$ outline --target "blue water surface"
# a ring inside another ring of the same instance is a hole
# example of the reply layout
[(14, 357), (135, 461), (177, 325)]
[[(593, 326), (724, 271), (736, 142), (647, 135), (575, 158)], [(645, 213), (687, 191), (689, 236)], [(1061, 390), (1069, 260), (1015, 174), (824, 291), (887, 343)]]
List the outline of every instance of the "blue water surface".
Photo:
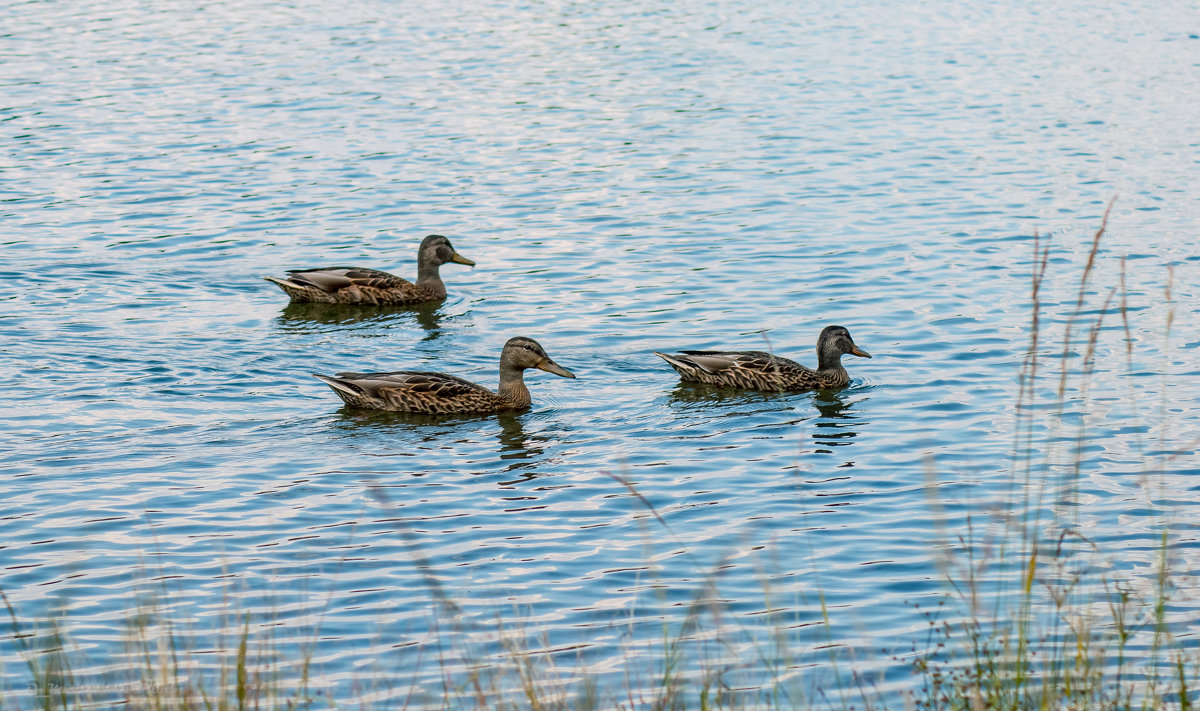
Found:
[[(304, 658), (311, 691), (349, 707), (475, 705), (474, 686), (522, 698), (516, 669), (527, 662), (543, 692), (651, 699), (681, 639), (679, 672), (695, 690), (712, 678), (749, 707), (896, 700), (919, 686), (911, 662), (929, 639), (927, 616), (950, 591), (944, 559), (1002, 524), (1019, 475), (1020, 423), (1029, 423), (1035, 460), (1069, 484), (1036, 501), (1050, 539), (1068, 529), (1097, 544), (1089, 560), (1131, 590), (1152, 591), (1162, 525), (1170, 527), (1177, 571), (1194, 572), (1200, 337), (1196, 316), (1200, 213), (1200, 19), (1188, 3), (708, 2), (184, 3), (111, 1), (9, 4), (0, 41), (0, 423), (0, 587), (30, 638), (0, 631), (0, 688), (18, 705), (55, 619), (67, 634), (78, 693), (102, 708), (129, 693), (130, 638), (171, 639), (188, 677), (210, 688), (248, 630), (253, 654), (290, 694)], [(534, 336), (577, 380), (531, 372), (532, 409), (518, 414), (429, 420), (347, 411), (311, 371), (444, 370), (494, 387), (499, 348), (512, 335)], [(816, 333), (833, 323), (846, 326), (873, 359), (845, 359), (854, 382), (842, 391), (788, 394), (729, 393), (685, 384), (650, 351), (692, 348), (767, 349), (813, 365)], [(418, 309), (296, 307), (262, 277), (301, 267), (354, 263), (414, 277), (416, 244), (428, 233), (446, 234), (478, 267), (444, 266), (449, 299)], [(1028, 350), (1034, 241), (1049, 246), (1036, 396), (1018, 410), (1019, 374)], [(1196, 597), (1183, 576), (1168, 613), (1185, 647), (1195, 627)], [(1115, 197), (1078, 320), (1070, 320), (1092, 238)], [(1111, 296), (1090, 362), (1085, 334)], [(1067, 388), (1057, 397), (1067, 323)]]

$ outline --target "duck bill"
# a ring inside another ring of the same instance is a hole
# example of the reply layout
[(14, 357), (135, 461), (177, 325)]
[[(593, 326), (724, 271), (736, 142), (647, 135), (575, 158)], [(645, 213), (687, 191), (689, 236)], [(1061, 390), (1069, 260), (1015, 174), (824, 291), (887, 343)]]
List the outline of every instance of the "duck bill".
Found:
[(872, 358), (872, 356), (868, 353), (859, 348), (856, 345), (851, 347), (850, 353), (859, 357)]
[(563, 377), (574, 379), (576, 376), (547, 357), (539, 363), (536, 367), (541, 370)]
[(460, 254), (455, 251), (451, 259), (452, 262), (464, 265), (473, 267), (476, 263), (469, 259), (464, 257)]

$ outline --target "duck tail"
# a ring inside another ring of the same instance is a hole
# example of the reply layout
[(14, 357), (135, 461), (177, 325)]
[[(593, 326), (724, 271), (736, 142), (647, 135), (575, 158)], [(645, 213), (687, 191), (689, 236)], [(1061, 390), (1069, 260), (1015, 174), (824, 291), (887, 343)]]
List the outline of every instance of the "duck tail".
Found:
[(263, 279), (277, 285), (283, 291), (290, 296), (294, 295), (302, 290), (302, 286), (287, 280), (268, 276), (264, 276)]
[(331, 387), (337, 394), (345, 400), (349, 397), (356, 400), (367, 394), (362, 388), (348, 381), (334, 377), (311, 373), (312, 376)]
[(287, 295), (294, 301), (311, 302), (334, 302), (330, 299), (322, 298), (323, 294), (321, 290), (316, 287), (303, 283), (299, 283), (295, 281), (265, 276), (264, 279), (276, 285)]
[(678, 356), (655, 351), (653, 354), (662, 358), (677, 371), (684, 375), (693, 373), (698, 369), (697, 365)]

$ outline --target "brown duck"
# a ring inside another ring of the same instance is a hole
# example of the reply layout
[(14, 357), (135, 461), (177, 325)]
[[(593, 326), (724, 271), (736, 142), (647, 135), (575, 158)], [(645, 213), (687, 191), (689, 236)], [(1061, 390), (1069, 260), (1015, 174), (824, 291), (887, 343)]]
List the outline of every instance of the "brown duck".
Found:
[(555, 363), (534, 339), (514, 336), (505, 344), (500, 357), (500, 374), (498, 392), (494, 393), (482, 386), (449, 374), (419, 371), (400, 371), (384, 373), (339, 373), (335, 376), (312, 375), (331, 387), (347, 406), (357, 408), (431, 414), (471, 413), (484, 414), (528, 408), (531, 404), (530, 394), (522, 379), (525, 369), (535, 368), (568, 378), (575, 378), (574, 374)]
[(871, 358), (869, 354), (856, 346), (846, 328), (839, 326), (827, 326), (821, 333), (817, 341), (818, 367), (814, 370), (788, 359), (757, 351), (726, 352), (722, 351), (684, 351), (674, 354), (654, 353), (668, 362), (681, 376), (683, 380), (746, 389), (770, 391), (797, 391), (843, 387), (850, 382), (849, 375), (841, 363), (841, 356), (847, 354)]
[(314, 302), (340, 304), (386, 305), (407, 305), (444, 299), (447, 293), (439, 273), (440, 266), (450, 262), (471, 266), (476, 263), (457, 253), (447, 238), (440, 235), (429, 235), (422, 242), (418, 251), (418, 273), (416, 284), (389, 273), (369, 268), (345, 267), (332, 267), (313, 269), (289, 270), (287, 279), (263, 277), (277, 285), (295, 302)]

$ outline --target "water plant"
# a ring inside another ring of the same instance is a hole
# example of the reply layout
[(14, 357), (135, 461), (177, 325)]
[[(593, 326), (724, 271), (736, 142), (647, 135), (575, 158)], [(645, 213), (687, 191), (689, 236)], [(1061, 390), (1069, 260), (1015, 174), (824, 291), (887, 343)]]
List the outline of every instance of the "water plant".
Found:
[[(1165, 616), (1176, 592), (1171, 565), (1173, 536), (1169, 518), (1162, 512), (1149, 548), (1154, 551), (1153, 571), (1124, 571), (1104, 545), (1086, 532), (1079, 519), (1085, 493), (1079, 487), (1092, 434), (1089, 399), (1100, 344), (1116, 297), (1127, 368), (1131, 372), (1133, 340), (1126, 286), (1126, 261), (1121, 258), (1119, 283), (1097, 290), (1093, 280), (1111, 208), (1111, 202), (1092, 241), (1079, 277), (1073, 308), (1064, 318), (1061, 348), (1047, 351), (1043, 296), (1047, 285), (1050, 245), (1035, 235), (1031, 264), (1029, 340), (1019, 375), (1012, 464), (1007, 495), (992, 510), (973, 513), (964, 530), (955, 531), (943, 518), (932, 471), (929, 497), (940, 534), (938, 565), (949, 590), (947, 605), (926, 613), (932, 640), (914, 664), (924, 683), (913, 699), (919, 709), (1107, 709), (1191, 707), (1198, 659), (1194, 647), (1178, 636)], [(1154, 511), (1157, 482), (1185, 450), (1167, 447), (1167, 416), (1160, 405), (1160, 440), (1154, 457), (1140, 441), (1143, 505)], [(1168, 345), (1175, 308), (1171, 302), (1172, 274), (1168, 267), (1164, 298), (1167, 307), (1162, 340)], [(1138, 412), (1137, 393), (1129, 386), (1129, 408)]]

